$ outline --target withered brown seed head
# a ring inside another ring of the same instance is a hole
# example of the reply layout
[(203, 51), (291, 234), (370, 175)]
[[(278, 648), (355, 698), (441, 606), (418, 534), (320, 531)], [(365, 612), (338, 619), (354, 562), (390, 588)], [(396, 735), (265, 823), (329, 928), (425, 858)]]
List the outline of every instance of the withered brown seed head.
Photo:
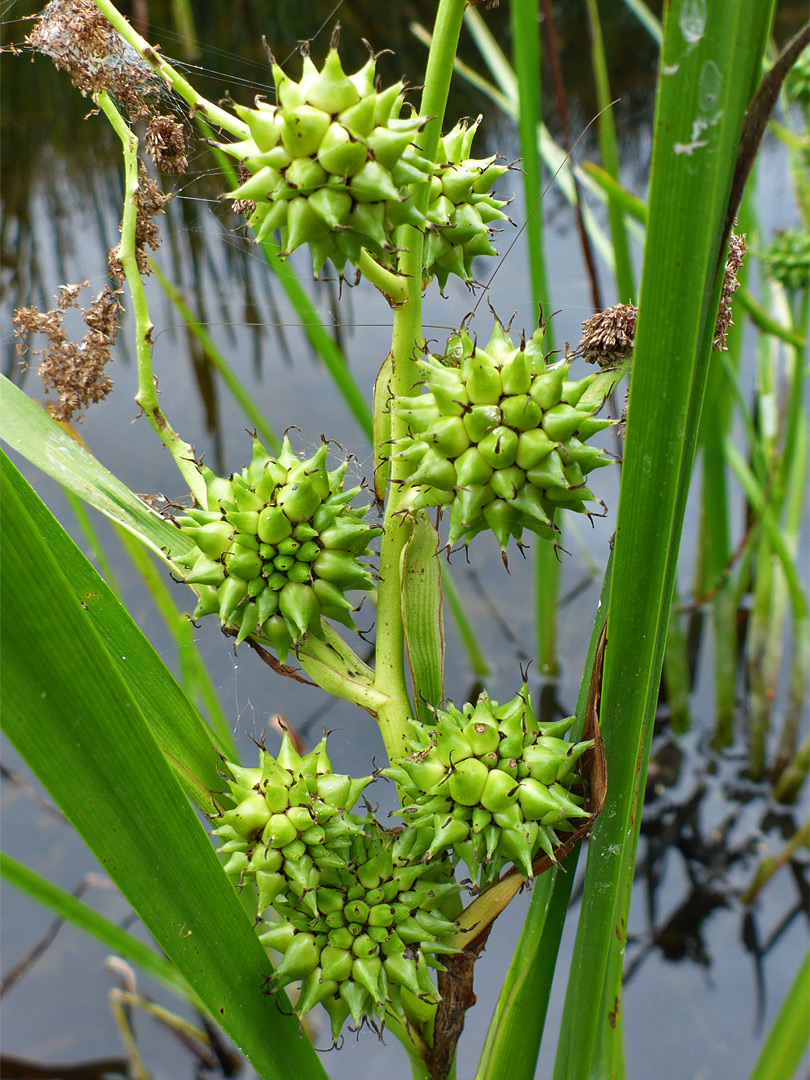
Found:
[(188, 166), (182, 125), (171, 115), (158, 115), (151, 118), (146, 131), (144, 143), (146, 151), (150, 154), (158, 169), (164, 172), (183, 172)]
[(739, 287), (737, 276), (747, 250), (745, 240), (745, 234), (737, 235), (732, 233), (730, 238), (720, 302), (712, 346), (713, 351), (727, 351), (727, 337), (729, 325), (733, 325), (732, 314), (732, 298), (734, 293)]
[(64, 314), (69, 307), (78, 307), (78, 293), (90, 283), (86, 281), (81, 284), (61, 286), (56, 308), (41, 314), (35, 307), (21, 308), (16, 311), (13, 320), (18, 338), (18, 352), (23, 359), (28, 351), (27, 336), (36, 333), (44, 335), (49, 340), (46, 350), (31, 350), (31, 355), (43, 357), (38, 372), (46, 391), (53, 390), (60, 396), (58, 402), (49, 404), (50, 412), (57, 420), (70, 421), (76, 413), (107, 396), (114, 386), (104, 367), (111, 359), (111, 349), (117, 338), (121, 308), (117, 293), (106, 286), (82, 314), (88, 329), (80, 345), (71, 342), (63, 325)]
[(143, 97), (161, 85), (153, 71), (120, 36), (91, 0), (52, 0), (37, 17), (34, 29), (26, 40), (31, 47), (48, 56), (58, 68), (68, 71), (74, 84), (85, 97), (105, 90), (125, 107), (134, 119), (149, 112)]
[(618, 304), (593, 315), (583, 323), (583, 336), (578, 348), (587, 362), (596, 363), (601, 367), (609, 367), (630, 354), (633, 350), (637, 315), (637, 308), (631, 304)]

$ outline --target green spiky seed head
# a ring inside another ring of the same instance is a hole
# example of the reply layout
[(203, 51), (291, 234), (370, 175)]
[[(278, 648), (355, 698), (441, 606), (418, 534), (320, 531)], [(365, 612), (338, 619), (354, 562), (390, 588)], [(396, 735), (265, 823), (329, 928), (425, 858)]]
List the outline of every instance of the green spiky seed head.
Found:
[(337, 33), (320, 71), (304, 51), (301, 79), (297, 82), (274, 63), (272, 68), (276, 91), (276, 106), (257, 98), (254, 109), (236, 105), (236, 111), (249, 127), (249, 137), (239, 142), (221, 144), (220, 148), (240, 162), (246, 179), (227, 196), (251, 207), (250, 225), (255, 229), (258, 242), (280, 228), (284, 256), (305, 243), (309, 244), (316, 276), (328, 258), (342, 274), (347, 260), (356, 265), (363, 248), (383, 260), (393, 244), (393, 230), (404, 222), (424, 228), (427, 219), (415, 208), (406, 185), (429, 178), (434, 168), (413, 142), (426, 122), (405, 108), (403, 81), (381, 90), (375, 88), (376, 65), (374, 56), (354, 75), (345, 74), (337, 51)]
[(229, 765), (228, 792), (222, 797), (232, 805), (215, 819), (226, 871), (239, 889), (254, 889), (261, 942), (282, 954), (268, 986), (272, 992), (301, 981), (295, 1012), (302, 1017), (320, 1002), (330, 1015), (334, 1040), (349, 1017), (359, 1026), (365, 1017), (393, 1012), (404, 1023), (416, 1023), (408, 994), (433, 1009), (440, 1000), (427, 965), (440, 966), (440, 957), (457, 950), (442, 941), (457, 930), (445, 909), (460, 894), (450, 860), (413, 861), (415, 830), (384, 830), (370, 812), (363, 818), (351, 810), (371, 776), (357, 780), (332, 773), (324, 740), (308, 756), (299, 755), (286, 735), (276, 759), (263, 750), (259, 767), (251, 770)]
[(775, 234), (770, 244), (763, 253), (762, 257), (771, 277), (782, 285), (786, 290), (798, 292), (810, 288), (810, 232), (804, 229), (786, 229)]
[(393, 454), (407, 460), (413, 468), (410, 478), (414, 507), (449, 506), (449, 546), (463, 539), (466, 544), (480, 532), (491, 528), (504, 550), (511, 535), (519, 542), (526, 528), (548, 540), (558, 532), (552, 516), (559, 507), (589, 514), (586, 503), (601, 501), (585, 486), (587, 473), (614, 460), (608, 454), (585, 445), (588, 437), (614, 422), (593, 417), (603, 402), (582, 398), (595, 375), (570, 382), (568, 359), (547, 363), (542, 350), (542, 327), (516, 347), (497, 319), (489, 343), (482, 349), (464, 329), (448, 340), (445, 354), (419, 361), (425, 378), (423, 395), (396, 399), (393, 408), (407, 423), (410, 434), (394, 444)]
[(471, 280), (473, 261), (478, 255), (498, 255), (491, 241), (492, 223), (508, 219), (502, 208), (506, 203), (493, 197), (492, 186), (508, 167), (497, 163), (496, 155), (479, 160), (471, 157), (472, 141), (483, 117), (479, 117), (474, 123), (459, 122), (440, 142), (426, 216), (430, 226), (426, 233), (423, 262), (427, 278), (435, 275), (442, 291), (451, 273), (465, 280)]
[(507, 865), (513, 862), (526, 878), (533, 876), (532, 861), (542, 852), (552, 857), (560, 841), (557, 834), (574, 830), (588, 815), (582, 796), (571, 789), (578, 782), (577, 763), (593, 743), (589, 741), (570, 742), (562, 738), (573, 718), (541, 725), (534, 712), (526, 685), (511, 702), (500, 705), (483, 692), (474, 704), (435, 710), (435, 725), (418, 729), (411, 754), (383, 772), (397, 782), (405, 807), (399, 812), (420, 839), (412, 854), (427, 860), (452, 852), (451, 860), (463, 859), (473, 879), (483, 885), (495, 881)]
[(346, 591), (372, 589), (371, 569), (362, 559), (371, 541), (383, 531), (364, 520), (370, 506), (351, 506), (362, 487), (344, 490), (345, 462), (332, 472), (326, 467), (327, 443), (306, 461), (295, 455), (286, 436), (279, 457), (272, 457), (254, 436), (254, 453), (250, 465), (226, 479), (201, 466), (206, 486), (206, 506), (193, 509), (177, 521), (182, 531), (194, 541), (194, 551), (184, 558), (185, 582), (199, 590), (199, 602), (193, 618), (216, 612), (225, 626), (238, 632), (237, 643), (252, 635), (273, 645), (283, 662), (289, 650), (308, 634), (322, 635), (321, 618), (334, 619), (354, 629), (353, 605), (346, 597)]

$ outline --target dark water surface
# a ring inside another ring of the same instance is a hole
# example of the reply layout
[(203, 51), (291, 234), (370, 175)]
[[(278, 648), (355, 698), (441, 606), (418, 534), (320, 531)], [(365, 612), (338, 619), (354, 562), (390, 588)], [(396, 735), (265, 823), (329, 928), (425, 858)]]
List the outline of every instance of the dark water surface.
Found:
[[(779, 824), (789, 834), (801, 812), (768, 818), (767, 790), (745, 780), (743, 740), (722, 757), (713, 752), (711, 643), (706, 633), (700, 641), (690, 732), (675, 743), (662, 712), (631, 914), (625, 1023), (629, 1077), (704, 1080), (746, 1076), (806, 947), (807, 871), (784, 869), (750, 913), (737, 900), (760, 854), (779, 849)], [(19, 371), (11, 329), (11, 311), (22, 303), (49, 307), (60, 283), (90, 280), (94, 296), (106, 281), (106, 250), (117, 242), (120, 182), (115, 139), (103, 118), (83, 119), (90, 106), (47, 61), (25, 55), (2, 64), (2, 370), (42, 398), (35, 370)], [(186, 296), (275, 428), (299, 424), (298, 446), (316, 446), (323, 431), (356, 454), (355, 475), (371, 477), (370, 448), (312, 351), (283, 293), (217, 196), (223, 190), (205, 146), (196, 140), (187, 176), (163, 181), (178, 196), (169, 206), (157, 260)], [(4, 999), (3, 1052), (45, 1062), (77, 1061), (124, 1052), (106, 1000), (111, 984), (102, 946), (68, 926)], [(196, 635), (246, 758), (275, 713), (287, 715), (311, 742), (334, 727), (329, 749), (335, 770), (364, 774), (385, 753), (372, 720), (314, 689), (274, 678), (246, 649), (235, 656), (215, 624), (205, 621)], [(216, 43), (193, 60), (192, 79), (214, 101), (227, 89), (245, 104), (270, 81), (259, 36), (296, 71), (295, 42), (334, 22), (335, 3), (194, 4), (199, 40)], [(172, 422), (218, 472), (239, 469), (250, 450), (243, 416), (201, 357), (153, 278), (148, 285), (163, 408)], [(493, 669), (486, 685), (496, 699), (512, 695), (520, 683), (519, 665), (534, 655), (531, 562), (504, 572), (494, 541), (482, 535), (473, 546), (468, 567), (457, 557), (455, 578)], [(135, 491), (183, 495), (177, 472), (133, 404), (137, 381), (126, 326), (112, 371), (116, 391), (87, 415), (81, 432), (97, 457)], [(572, 712), (614, 519), (567, 525), (559, 635), (562, 670), (558, 680), (543, 684), (566, 712)], [(644, 194), (653, 109), (655, 46), (622, 5), (614, 5), (616, 18), (604, 27), (627, 184)], [(77, 836), (24, 786), (5, 779), (2, 788), (3, 849), (70, 890), (99, 867)], [(310, 288), (367, 397), (390, 342), (387, 306), (372, 288), (340, 289), (329, 281)], [(576, 343), (593, 304), (571, 210), (553, 189), (543, 203), (556, 341)], [(408, 31), (413, 18), (429, 25), (433, 4), (339, 4), (347, 66), (365, 60), (361, 37), (397, 53), (381, 62), (388, 80), (403, 72), (416, 84), (426, 51)], [(518, 935), (529, 897), (521, 895), (497, 923), (477, 972), (478, 1001), (460, 1045), (459, 1077), (472, 1077), (495, 1000)], [(579, 5), (560, 5), (558, 29), (575, 133), (594, 115), (586, 31)], [(323, 1061), (335, 1078), (409, 1076), (406, 1056), (392, 1036), (386, 1049), (368, 1031)], [(130, 611), (172, 669), (178, 669), (177, 649), (105, 522), (97, 523)], [(12, 889), (4, 891), (1, 964), (4, 975), (46, 932), (50, 916)], [(447, 116), (487, 114), (475, 151), (519, 156), (515, 126), (462, 80), (455, 80)], [(525, 248), (519, 240), (491, 289), (492, 304), (506, 322), (516, 312), (515, 327), (533, 328)], [(138, 1018), (139, 1043), (154, 1080), (191, 1079), (195, 1069), (185, 1048), (148, 1018)], [(784, 157), (769, 143), (760, 165), (760, 211), (767, 230), (794, 224)], [(451, 281), (446, 302), (433, 285), (426, 298), (424, 320), (440, 343), (474, 303), (462, 283)], [(573, 912), (563, 944), (537, 1077), (550, 1075), (575, 924)], [(446, 693), (456, 701), (470, 699), (475, 681), (449, 618)], [(57, 486), (19, 463), (88, 555), (89, 547)], [(152, 2), (150, 38), (181, 59), (167, 3)], [(86, 898), (104, 914), (127, 923), (132, 913), (115, 890), (91, 883)], [(23, 40), (29, 7), (15, 1), (2, 7), (4, 43)], [(696, 532), (694, 511), (685, 531), (681, 587), (688, 592)], [(600, 494), (615, 511), (619, 470), (599, 474)], [(509, 173), (499, 189), (517, 193), (512, 217), (524, 220), (520, 173)], [(508, 51), (506, 5), (486, 18)], [(6, 744), (3, 763), (27, 783), (30, 774)], [(609, 272), (599, 265), (604, 305), (618, 301)], [(484, 75), (486, 71), (466, 33), (461, 56)], [(141, 987), (173, 1009), (178, 1003), (146, 978)], [(488, 338), (492, 319), (482, 303), (474, 327)], [(579, 158), (599, 158), (590, 132), (577, 150)], [(378, 783), (372, 795), (388, 808), (393, 796)], [(556, 111), (549, 96), (545, 118), (557, 135)], [(312, 44), (317, 59), (328, 42), (328, 28)], [(292, 260), (308, 282), (306, 255)], [(515, 234), (510, 227), (499, 242), (503, 252)], [(327, 1029), (319, 1027), (317, 1043), (327, 1045)]]

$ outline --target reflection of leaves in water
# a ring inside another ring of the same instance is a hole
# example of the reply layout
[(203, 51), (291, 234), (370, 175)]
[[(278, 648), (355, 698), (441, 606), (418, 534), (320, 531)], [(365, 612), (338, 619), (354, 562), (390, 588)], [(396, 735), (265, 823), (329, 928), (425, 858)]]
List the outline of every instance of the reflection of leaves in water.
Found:
[[(807, 918), (810, 887), (806, 860), (794, 858), (788, 865), (793, 885), (792, 892), (782, 879), (780, 914), (773, 925), (762, 927), (762, 915), (755, 907), (742, 907), (738, 900), (763, 852), (763, 833), (773, 840), (773, 846), (795, 834), (797, 825), (792, 813), (774, 814), (770, 808), (768, 787), (739, 780), (739, 757), (716, 758), (699, 745), (682, 750), (667, 739), (656, 749), (651, 764), (635, 886), (646, 890), (648, 928), (643, 933), (629, 934), (625, 983), (629, 983), (645, 961), (657, 951), (668, 962), (690, 961), (708, 970), (713, 962), (711, 918), (720, 908), (739, 911), (741, 943), (753, 960), (758, 1023), (764, 1015), (766, 988), (765, 958), (802, 912)], [(684, 875), (688, 887), (678, 895), (673, 895), (672, 881)], [(684, 784), (686, 770), (694, 772), (694, 782)]]

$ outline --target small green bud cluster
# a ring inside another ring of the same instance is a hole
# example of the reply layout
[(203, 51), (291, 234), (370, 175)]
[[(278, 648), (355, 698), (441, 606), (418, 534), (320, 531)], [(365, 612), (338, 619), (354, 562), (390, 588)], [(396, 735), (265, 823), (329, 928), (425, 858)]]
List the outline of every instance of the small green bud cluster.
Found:
[(533, 876), (532, 862), (542, 851), (551, 858), (560, 842), (557, 833), (574, 830), (573, 821), (589, 817), (582, 797), (570, 789), (579, 779), (576, 769), (579, 758), (594, 745), (592, 740), (569, 742), (563, 737), (573, 718), (542, 725), (534, 713), (526, 684), (513, 700), (501, 706), (482, 693), (475, 704), (435, 710), (435, 726), (421, 728), (412, 744), (414, 753), (383, 771), (397, 783), (406, 808), (399, 812), (418, 835), (411, 856), (428, 860), (451, 847), (454, 859), (462, 858), (473, 880), (485, 885), (497, 879), (506, 864), (514, 863), (527, 879)]
[(762, 257), (771, 277), (790, 291), (800, 291), (810, 289), (810, 232), (805, 229), (786, 229), (776, 233), (770, 244), (763, 253)]
[(520, 542), (524, 527), (549, 540), (559, 531), (551, 518), (557, 507), (587, 513), (586, 501), (600, 501), (585, 485), (586, 474), (614, 460), (602, 451), (586, 445), (585, 440), (614, 422), (593, 417), (602, 402), (584, 403), (581, 399), (596, 375), (569, 382), (570, 361), (563, 360), (547, 365), (542, 351), (542, 327), (516, 348), (498, 320), (486, 349), (478, 347), (465, 329), (448, 340), (446, 354), (418, 361), (425, 374), (425, 394), (397, 399), (392, 408), (408, 422), (409, 435), (394, 444), (394, 455), (407, 460), (415, 468), (408, 481), (416, 491), (412, 506), (449, 506), (449, 543), (468, 542), (483, 530), (491, 528), (503, 549), (512, 535)]
[(269, 641), (284, 662), (290, 649), (309, 633), (322, 636), (322, 616), (356, 629), (352, 616), (354, 607), (344, 594), (348, 591), (372, 589), (370, 568), (359, 559), (367, 552), (368, 544), (383, 531), (363, 521), (369, 507), (353, 508), (350, 504), (362, 487), (342, 490), (347, 461), (331, 472), (326, 469), (327, 443), (323, 443), (312, 457), (303, 461), (294, 452), (286, 436), (278, 459), (271, 456), (255, 436), (252, 463), (229, 478), (218, 477), (204, 465), (201, 469), (207, 490), (207, 506), (190, 510), (177, 524), (195, 542), (195, 550), (180, 563), (188, 568), (184, 581), (196, 587), (200, 597), (193, 618), (216, 612), (225, 626), (238, 631), (238, 643), (253, 634)]
[(508, 168), (497, 164), (495, 155), (485, 159), (470, 159), (471, 145), (482, 118), (478, 117), (474, 124), (459, 123), (441, 140), (437, 157), (439, 163), (431, 180), (430, 198), (426, 216), (433, 228), (426, 232), (423, 261), (427, 277), (435, 275), (443, 290), (451, 272), (464, 280), (472, 279), (472, 262), (477, 255), (498, 255), (490, 239), (490, 222), (508, 219), (501, 209), (506, 202), (495, 199), (491, 193), (492, 185)]
[(320, 1002), (329, 1014), (335, 1041), (349, 1016), (358, 1027), (366, 1016), (392, 1011), (403, 1023), (426, 1024), (439, 997), (426, 965), (441, 966), (439, 956), (456, 950), (441, 941), (457, 929), (442, 908), (460, 893), (449, 860), (414, 861), (411, 852), (416, 835), (414, 830), (387, 831), (370, 814), (363, 819), (350, 809), (372, 777), (355, 780), (332, 772), (324, 740), (310, 754), (301, 757), (286, 734), (277, 759), (262, 750), (260, 768), (246, 769), (230, 765), (232, 808), (221, 815), (215, 833), (225, 841), (220, 851), (228, 856), (225, 869), (239, 888), (253, 882), (258, 896), (257, 916), (260, 920), (271, 905), (278, 918), (261, 925), (260, 941), (283, 954), (269, 985), (275, 991), (300, 980), (301, 990), (294, 1010), (301, 1017)]
[(320, 72), (305, 51), (301, 80), (294, 81), (274, 62), (272, 69), (278, 105), (271, 105), (257, 97), (255, 108), (234, 107), (250, 129), (250, 138), (219, 147), (245, 165), (251, 176), (228, 196), (256, 203), (249, 224), (256, 229), (258, 242), (280, 228), (284, 255), (308, 242), (316, 276), (328, 258), (342, 274), (347, 260), (356, 265), (364, 247), (382, 259), (392, 246), (393, 228), (406, 223), (422, 228), (428, 223), (408, 195), (407, 184), (427, 180), (434, 168), (413, 143), (426, 121), (415, 115), (401, 116), (404, 105), (404, 81), (376, 90), (376, 65), (374, 56), (353, 76), (345, 73), (334, 41)]

